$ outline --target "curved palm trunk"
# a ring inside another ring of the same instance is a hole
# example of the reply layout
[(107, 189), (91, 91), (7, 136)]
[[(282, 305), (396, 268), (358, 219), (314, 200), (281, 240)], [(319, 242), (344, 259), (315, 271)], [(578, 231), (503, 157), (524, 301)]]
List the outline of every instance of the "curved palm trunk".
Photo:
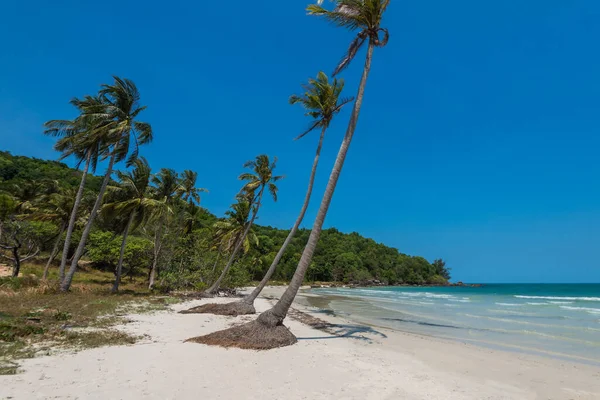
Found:
[(90, 150), (87, 155), (84, 169), (82, 172), (81, 182), (77, 192), (73, 208), (69, 221), (63, 249), (61, 263), (59, 269), (59, 282), (62, 283), (65, 277), (65, 272), (72, 235), (77, 217), (78, 210), (82, 200), (86, 180), (92, 156), (92, 151)]
[(291, 242), (304, 218), (309, 205), (320, 156), (324, 136), (327, 128), (323, 127), (321, 133), (312, 168), (307, 191), (301, 211), (294, 225), (277, 254), (268, 270), (258, 286), (254, 289), (252, 293), (242, 300), (251, 305), (264, 288), (270, 279), (277, 267), (284, 254), (286, 249)]
[(135, 215), (135, 211), (131, 213), (131, 214), (123, 234), (122, 245), (121, 243), (120, 254), (115, 276), (115, 281), (111, 290), (112, 294), (118, 292), (119, 287), (121, 279), (122, 272), (122, 268), (127, 239), (131, 225)]
[(213, 266), (211, 273), (211, 280), (214, 276), (214, 274), (219, 261), (221, 256), (221, 249), (219, 249), (216, 260)]
[(346, 133), (339, 151), (333, 168), (309, 238), (294, 275), (290, 284), (280, 299), (273, 308), (264, 312), (259, 316), (258, 321), (265, 325), (274, 327), (282, 324), (293, 301), (304, 279), (305, 274), (310, 264), (320, 236), (325, 218), (337, 184), (352, 138), (356, 128), (364, 94), (366, 84), (370, 69), (374, 46), (373, 42), (370, 40), (367, 52), (365, 64), (353, 110)]
[(109, 164), (106, 171), (102, 185), (95, 203), (83, 232), (78, 246), (71, 262), (70, 268), (61, 284), (61, 291), (68, 291), (77, 268), (78, 262), (83, 254), (87, 240), (91, 231), (92, 226), (103, 201), (103, 197), (110, 179), (116, 156), (114, 151), (110, 158)]
[(157, 274), (158, 266), (158, 262), (160, 254), (161, 248), (162, 226), (161, 224), (157, 229), (155, 233), (154, 248), (154, 253), (153, 262), (150, 270), (149, 277), (149, 284), (148, 289), (152, 290), (155, 284)]
[(58, 254), (60, 242), (62, 238), (62, 236), (66, 228), (66, 224), (64, 221), (61, 225), (60, 231), (57, 238), (54, 246), (50, 256), (44, 269), (42, 279), (45, 280), (47, 279), (49, 271), (49, 269), (57, 254)]
[(233, 264), (238, 253), (242, 246), (244, 241), (248, 234), (255, 220), (261, 205), (261, 203), (264, 191), (264, 185), (261, 189), (258, 200), (256, 209), (253, 213), (252, 217), (239, 240), (237, 242), (234, 248), (226, 265), (218, 279), (211, 286), (205, 293), (212, 294), (217, 292), (219, 288), (221, 283), (227, 274), (229, 270)]

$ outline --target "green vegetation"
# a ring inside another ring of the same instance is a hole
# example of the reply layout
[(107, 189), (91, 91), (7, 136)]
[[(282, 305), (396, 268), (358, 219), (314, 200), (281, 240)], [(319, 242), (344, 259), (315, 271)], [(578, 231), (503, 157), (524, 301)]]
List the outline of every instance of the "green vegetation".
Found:
[[(438, 261), (431, 263), (421, 257), (414, 257), (401, 253), (396, 249), (363, 237), (357, 233), (346, 234), (332, 228), (323, 230), (310, 265), (306, 274), (306, 282), (335, 282), (366, 284), (376, 280), (384, 284), (443, 284), (451, 277), (444, 265)], [(236, 243), (235, 234), (225, 234), (227, 225), (236, 224), (238, 231), (247, 217), (235, 215), (240, 212), (238, 205), (232, 208), (228, 218), (220, 219), (201, 207), (196, 207), (190, 212), (187, 201), (182, 201), (175, 207), (178, 211), (169, 214), (166, 229), (181, 223), (189, 233), (181, 236), (171, 233), (164, 235), (163, 253), (160, 257), (164, 262), (158, 282), (158, 289), (171, 290), (177, 289), (200, 290), (217, 277), (213, 270), (218, 256), (217, 273), (222, 270), (223, 255), (219, 256), (219, 245), (213, 243), (214, 238), (225, 235), (220, 251), (229, 255), (232, 249), (226, 246)], [(223, 283), (225, 287), (241, 286), (262, 279), (290, 231), (267, 226), (253, 225), (251, 239), (245, 241), (243, 257), (233, 264), (233, 269)], [(101, 214), (86, 246), (86, 257), (96, 269), (113, 272), (117, 267), (122, 239), (122, 221), (111, 220), (107, 214)], [(132, 233), (127, 240), (124, 256), (124, 277), (147, 277), (153, 260), (154, 240), (151, 229), (140, 229)], [(287, 281), (291, 279), (310, 233), (309, 229), (299, 229), (289, 244), (272, 276), (272, 280)], [(39, 244), (43, 254), (50, 254), (54, 245), (53, 239), (59, 231), (59, 222), (39, 221), (23, 221)], [(13, 156), (3, 151), (2, 157), (7, 160), (19, 159), (21, 163), (39, 172), (49, 162), (32, 158)], [(9, 193), (14, 184), (21, 182), (19, 177), (4, 182), (5, 193)], [(61, 186), (72, 191), (77, 189), (78, 182), (61, 182)], [(74, 175), (77, 171), (62, 165), (66, 175)], [(51, 267), (50, 279), (57, 279), (57, 271)], [(4, 171), (0, 166), (0, 175), (4, 175)], [(23, 169), (22, 174), (27, 175), (27, 171)], [(98, 177), (90, 176), (90, 181)]]
[[(321, 132), (305, 200), (296, 222), (290, 231), (253, 224), (269, 196), (277, 202), (279, 176), (275, 176), (277, 158), (262, 154), (242, 165), (245, 170), (239, 177), (243, 184), (225, 218), (219, 219), (200, 206), (202, 188), (197, 187), (198, 172), (187, 170), (181, 173), (165, 167), (154, 173), (146, 160), (140, 156), (140, 146), (151, 143), (154, 133), (150, 124), (139, 120), (146, 109), (134, 81), (114, 76), (112, 84), (103, 84), (97, 93), (70, 100), (78, 114), (73, 120), (48, 120), (44, 134), (57, 138), (54, 147), (61, 159), (72, 158), (83, 170), (70, 169), (63, 164), (0, 153), (0, 257), (12, 265), (12, 278), (3, 278), (0, 283), (10, 294), (17, 290), (20, 295), (0, 294), (18, 300), (3, 302), (0, 343), (13, 343), (11, 352), (33, 338), (59, 339), (85, 346), (101, 345), (106, 342), (126, 343), (132, 339), (115, 332), (87, 332), (64, 330), (64, 321), (85, 325), (102, 313), (114, 313), (130, 292), (128, 286), (135, 285), (135, 294), (147, 295), (148, 291), (167, 292), (178, 289), (201, 291), (208, 296), (216, 295), (221, 287), (234, 288), (254, 280), (261, 282), (253, 293), (230, 310), (218, 311), (227, 314), (254, 313), (252, 302), (271, 278), (291, 282), (277, 304), (250, 324), (215, 334), (199, 342), (261, 349), (291, 344), (297, 340), (282, 324), (299, 289), (305, 281), (332, 281), (352, 284), (445, 284), (451, 276), (442, 259), (431, 263), (421, 257), (410, 256), (355, 233), (345, 234), (335, 229), (322, 228), (356, 128), (375, 49), (385, 47), (390, 34), (380, 25), (390, 0), (336, 0), (332, 10), (321, 7), (322, 1), (308, 7), (308, 13), (353, 32), (354, 37), (346, 53), (335, 69), (331, 81), (322, 71), (304, 87), (304, 94), (291, 96), (290, 104), (301, 104), (313, 122), (299, 138), (318, 128)], [(348, 125), (311, 230), (299, 229), (310, 200), (321, 148), (326, 131), (343, 106), (354, 102)], [(367, 50), (356, 99), (340, 97), (345, 83), (337, 77), (355, 58), (364, 44)], [(37, 258), (46, 265), (42, 273), (23, 278), (27, 262)], [(102, 283), (112, 283), (112, 297), (97, 293)], [(103, 177), (94, 176), (98, 161), (108, 161)], [(80, 284), (86, 272), (101, 274), (103, 278)], [(59, 269), (52, 268), (60, 252)], [(58, 292), (71, 292), (69, 296), (58, 297)], [(96, 285), (89, 293), (90, 282)]]
[[(336, 26), (357, 32), (346, 53), (335, 69), (333, 75), (337, 75), (349, 66), (363, 45), (367, 44), (366, 58), (356, 98), (346, 132), (332, 170), (312, 228), (298, 261), (296, 269), (288, 287), (274, 307), (262, 313), (255, 321), (194, 339), (195, 342), (230, 347), (265, 349), (290, 345), (296, 343), (296, 337), (282, 325), (314, 259), (321, 236), (323, 225), (357, 125), (367, 81), (370, 71), (374, 49), (384, 47), (390, 38), (387, 29), (381, 27), (381, 22), (390, 0), (336, 0), (332, 11), (322, 8), (322, 0), (317, 4), (308, 6), (308, 14), (321, 17)], [(349, 280), (365, 280), (368, 272), (362, 269), (363, 260), (353, 253), (348, 252), (336, 255), (331, 273)], [(413, 268), (408, 276), (415, 281), (419, 278)], [(390, 268), (388, 279), (398, 278), (391, 275), (396, 272)], [(420, 264), (419, 259), (414, 259), (415, 267)]]
[(15, 373), (18, 367), (17, 360), (64, 349), (80, 349), (109, 345), (130, 344), (135, 342), (137, 338), (112, 328), (115, 324), (126, 322), (122, 317), (134, 308), (136, 312), (163, 310), (177, 299), (173, 298), (157, 297), (146, 290), (143, 279), (131, 280), (124, 285), (125, 292), (117, 296), (107, 296), (106, 285), (112, 281), (112, 274), (92, 269), (81, 271), (76, 275), (71, 293), (67, 296), (59, 292), (57, 285), (43, 282), (38, 278), (43, 272), (42, 264), (23, 266), (22, 277), (17, 278), (7, 277), (0, 278), (0, 374), (8, 374)]
[[(75, 169), (70, 168), (64, 163), (56, 161), (50, 161), (34, 158), (12, 155), (8, 152), (0, 151), (0, 190), (14, 192), (19, 187), (24, 184), (26, 185), (32, 182), (46, 182), (50, 181), (63, 188), (77, 188), (81, 178), (81, 172)], [(90, 176), (86, 183), (86, 188), (90, 191), (98, 191), (102, 181), (102, 177)], [(32, 196), (37, 196), (42, 193), (36, 193)]]

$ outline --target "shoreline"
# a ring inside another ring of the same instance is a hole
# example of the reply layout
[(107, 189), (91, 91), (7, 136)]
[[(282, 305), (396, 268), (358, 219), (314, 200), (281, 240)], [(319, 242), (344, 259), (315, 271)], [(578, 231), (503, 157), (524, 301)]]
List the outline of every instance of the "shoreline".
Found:
[[(145, 337), (134, 345), (96, 348), (74, 353), (64, 353), (23, 360), (20, 374), (0, 376), (0, 398), (30, 399), (37, 398), (68, 398), (105, 399), (109, 398), (152, 399), (240, 398), (249, 399), (396, 399), (411, 400), (430, 399), (451, 400), (512, 399), (519, 400), (550, 399), (557, 400), (577, 399), (590, 400), (600, 398), (600, 369), (584, 365), (522, 354), (499, 351), (437, 338), (366, 326), (307, 305), (306, 297), (314, 294), (302, 293), (293, 305), (294, 309), (325, 322), (322, 331), (299, 321), (303, 319), (292, 311), (284, 323), (298, 338), (298, 343), (292, 346), (266, 351), (227, 349), (183, 342), (188, 338), (212, 332), (255, 319), (257, 315), (243, 316), (234, 318), (204, 314), (177, 314), (178, 311), (209, 302), (230, 302), (238, 299), (225, 298), (193, 300), (173, 305), (168, 310), (148, 314), (132, 314), (125, 317), (133, 322), (117, 327), (128, 333)], [(258, 313), (265, 311), (284, 290), (280, 287), (268, 287), (255, 304)]]
[(343, 315), (344, 313), (334, 310), (330, 304), (335, 301), (349, 301), (359, 302), (363, 300), (342, 295), (320, 294), (304, 292), (301, 291), (298, 295), (299, 304), (305, 307), (312, 307), (325, 311), (330, 310), (330, 315), (337, 318), (346, 319), (355, 323), (364, 324), (379, 329), (387, 331), (419, 336), (424, 338), (437, 339), (445, 341), (449, 341), (456, 344), (467, 344), (481, 348), (517, 354), (522, 354), (551, 359), (560, 361), (577, 363), (593, 367), (600, 368), (600, 360), (591, 358), (587, 358), (571, 354), (562, 353), (550, 350), (544, 351), (516, 344), (497, 342), (480, 339), (471, 339), (463, 337), (460, 338), (438, 333), (429, 333), (395, 327), (387, 326), (379, 323), (374, 319), (370, 319), (363, 316), (360, 318), (354, 318)]

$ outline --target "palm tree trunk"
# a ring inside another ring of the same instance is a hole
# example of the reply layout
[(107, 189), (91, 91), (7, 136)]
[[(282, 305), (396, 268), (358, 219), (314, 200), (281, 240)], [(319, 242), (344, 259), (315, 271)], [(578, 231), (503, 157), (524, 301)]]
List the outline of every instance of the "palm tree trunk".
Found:
[(264, 288), (270, 279), (277, 267), (284, 254), (286, 249), (291, 242), (304, 218), (306, 212), (309, 205), (320, 156), (320, 154), (325, 133), (327, 128), (323, 127), (321, 133), (312, 168), (306, 195), (301, 211), (294, 225), (277, 254), (268, 270), (258, 286), (254, 289), (252, 293), (242, 300), (251, 305)]
[(86, 162), (82, 174), (80, 185), (77, 192), (72, 212), (70, 218), (63, 248), (61, 263), (59, 269), (59, 282), (62, 283), (65, 277), (65, 272), (72, 235), (77, 217), (78, 210), (82, 200), (86, 180), (92, 156), (92, 152), (90, 149), (86, 157)]
[(61, 291), (65, 292), (69, 290), (72, 280), (77, 268), (78, 262), (83, 254), (87, 240), (91, 231), (92, 226), (102, 203), (104, 194), (109, 183), (115, 161), (116, 153), (113, 151), (99, 193), (81, 237), (79, 244), (72, 259), (70, 268), (61, 284)]
[(261, 203), (264, 191), (264, 185), (259, 194), (257, 205), (251, 219), (245, 229), (242, 235), (237, 242), (231, 254), (227, 264), (219, 277), (211, 286), (205, 293), (211, 294), (215, 294), (218, 290), (222, 281), (225, 277), (233, 264), (237, 255), (243, 244), (255, 220), (261, 205)]
[(258, 321), (265, 325), (273, 327), (281, 324), (285, 318), (290, 307), (302, 284), (306, 272), (310, 264), (320, 236), (325, 218), (335, 190), (357, 123), (363, 99), (366, 84), (370, 69), (374, 47), (374, 43), (370, 40), (368, 48), (363, 72), (360, 83), (356, 100), (346, 133), (339, 151), (333, 168), (320, 206), (308, 240), (294, 275), (290, 284), (280, 299), (273, 308), (264, 312), (259, 316)]
[(117, 293), (118, 291), (122, 273), (122, 268), (127, 239), (131, 225), (135, 215), (135, 210), (131, 214), (123, 234), (122, 245), (121, 243), (120, 254), (115, 277), (115, 281), (111, 290), (112, 293)]
[(154, 254), (153, 261), (149, 275), (149, 289), (152, 290), (155, 284), (157, 273), (159, 256), (160, 256), (161, 247), (162, 225), (159, 225), (155, 233), (154, 250)]
[(62, 234), (63, 234), (66, 228), (66, 224), (64, 221), (61, 225), (60, 231), (57, 238), (51, 254), (44, 269), (42, 280), (46, 280), (48, 276), (49, 269), (56, 256), (58, 253), (60, 242), (62, 238)]
[(215, 271), (221, 256), (221, 250), (218, 251), (217, 257), (212, 269), (211, 274), (211, 280), (214, 275)]

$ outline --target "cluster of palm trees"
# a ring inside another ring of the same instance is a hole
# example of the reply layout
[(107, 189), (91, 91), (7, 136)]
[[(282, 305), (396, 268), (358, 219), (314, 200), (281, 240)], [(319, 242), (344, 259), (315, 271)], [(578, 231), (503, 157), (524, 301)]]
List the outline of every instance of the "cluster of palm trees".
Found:
[[(114, 84), (104, 84), (96, 96), (86, 96), (82, 99), (75, 98), (71, 102), (79, 111), (79, 115), (74, 120), (53, 120), (46, 123), (46, 134), (60, 137), (54, 148), (62, 153), (62, 158), (74, 155), (84, 166), (81, 180), (67, 226), (59, 272), (60, 287), (62, 291), (68, 291), (80, 260), (82, 256), (93, 225), (103, 203), (105, 193), (110, 181), (115, 164), (127, 159), (127, 164), (131, 165), (138, 159), (139, 147), (152, 141), (152, 129), (150, 124), (138, 120), (138, 116), (147, 107), (139, 105), (140, 97), (138, 89), (131, 80), (114, 77)], [(87, 175), (90, 171), (94, 172), (99, 160), (109, 160), (101, 187), (83, 228), (79, 242), (70, 261), (70, 266), (67, 271), (67, 264), (72, 237), (84, 191)]]
[[(65, 232), (59, 275), (61, 291), (69, 289), (96, 217), (100, 214), (119, 223), (122, 240), (113, 291), (118, 290), (122, 272), (124, 252), (128, 236), (137, 229), (149, 227), (153, 234), (153, 260), (149, 275), (149, 287), (155, 286), (163, 239), (176, 202), (187, 203), (182, 231), (190, 233), (194, 228), (194, 215), (199, 211), (200, 193), (205, 190), (196, 187), (197, 173), (185, 170), (181, 176), (171, 169), (163, 169), (153, 176), (147, 161), (139, 155), (139, 147), (152, 141), (151, 125), (137, 119), (145, 107), (139, 104), (140, 96), (135, 84), (130, 80), (114, 77), (114, 84), (102, 85), (97, 95), (70, 101), (79, 111), (79, 116), (72, 120), (56, 120), (47, 122), (45, 133), (58, 137), (55, 147), (65, 157), (74, 156), (82, 166), (81, 182), (77, 191), (65, 191), (48, 196), (43, 212), (34, 213), (41, 219), (53, 219), (60, 228), (60, 233), (48, 260), (47, 269), (59, 252), (61, 236)], [(275, 345), (291, 344), (295, 340), (289, 331), (280, 329), (310, 264), (358, 122), (374, 50), (387, 44), (389, 32), (380, 25), (390, 0), (332, 0), (335, 5), (332, 10), (325, 9), (320, 1), (307, 7), (308, 14), (324, 18), (331, 23), (356, 33), (348, 49), (334, 70), (332, 80), (321, 71), (303, 87), (303, 94), (290, 96), (290, 103), (302, 105), (311, 121), (310, 127), (296, 138), (300, 139), (316, 129), (320, 132), (304, 202), (296, 221), (257, 288), (241, 301), (222, 308), (200, 307), (196, 312), (214, 312), (228, 314), (254, 313), (253, 302), (268, 282), (303, 220), (311, 198), (322, 147), (326, 132), (335, 117), (344, 106), (353, 102), (349, 123), (334, 164), (308, 240), (290, 284), (277, 304), (252, 322), (249, 334), (239, 335), (248, 327), (242, 326), (209, 335), (200, 341), (216, 343), (228, 334), (242, 342), (241, 347), (265, 348), (253, 342), (262, 341), (272, 332)], [(215, 223), (211, 247), (218, 255), (211, 272), (212, 283), (206, 291), (207, 296), (215, 294), (236, 261), (257, 240), (251, 229), (267, 195), (277, 202), (277, 182), (284, 177), (275, 175), (277, 159), (261, 155), (243, 165), (250, 170), (240, 175), (243, 185), (225, 219)], [(366, 56), (356, 98), (342, 97), (344, 81), (335, 77), (347, 68), (365, 45)], [(82, 212), (86, 177), (103, 159), (108, 163), (101, 186), (89, 211)], [(82, 227), (79, 242), (71, 258), (69, 251), (75, 228), (78, 224)], [(111, 178), (115, 165), (123, 161), (132, 169), (126, 172), (116, 172), (117, 184), (112, 184)], [(218, 277), (216, 275), (221, 257), (227, 260)]]
[(291, 305), (301, 286), (317, 245), (323, 225), (354, 134), (356, 129), (375, 48), (383, 47), (388, 44), (389, 35), (388, 30), (381, 27), (382, 19), (391, 0), (334, 0), (335, 6), (332, 11), (321, 6), (322, 0), (317, 4), (308, 6), (307, 10), (310, 15), (321, 17), (339, 27), (344, 28), (357, 33), (348, 49), (334, 70), (333, 75), (337, 75), (350, 65), (362, 47), (366, 44), (367, 48), (364, 65), (348, 126), (333, 167), (306, 246), (303, 252), (295, 273), (287, 289), (273, 308), (264, 312), (259, 316), (258, 321), (265, 326), (273, 327), (282, 325)]
[[(388, 31), (381, 27), (381, 22), (390, 0), (332, 0), (336, 5), (331, 11), (322, 6), (323, 0), (318, 0), (317, 4), (307, 6), (308, 14), (321, 17), (333, 24), (356, 33), (348, 49), (334, 70), (333, 75), (337, 75), (350, 65), (362, 47), (366, 44), (367, 48), (365, 62), (356, 97), (348, 126), (333, 167), (308, 240), (289, 286), (274, 307), (262, 313), (256, 321), (191, 340), (201, 343), (261, 349), (283, 346), (295, 343), (295, 337), (283, 326), (283, 322), (302, 283), (315, 251), (330, 204), (354, 134), (356, 129), (375, 48), (383, 47), (387, 44), (389, 37)], [(303, 218), (311, 196), (315, 172), (317, 168), (320, 150), (324, 135), (333, 117), (350, 99), (339, 99), (343, 86), (343, 81), (334, 79), (331, 83), (323, 72), (314, 79), (310, 80), (303, 96), (292, 96), (289, 102), (302, 104), (307, 110), (307, 114), (315, 120), (308, 131), (299, 136), (301, 137), (315, 128), (321, 128), (321, 135), (313, 165), (306, 197), (299, 216), (291, 231), (260, 285), (243, 302), (250, 306), (268, 280)], [(253, 307), (240, 307), (232, 304), (233, 313), (216, 306), (206, 306), (198, 312), (217, 312), (225, 314), (236, 314), (238, 309), (254, 312)]]

